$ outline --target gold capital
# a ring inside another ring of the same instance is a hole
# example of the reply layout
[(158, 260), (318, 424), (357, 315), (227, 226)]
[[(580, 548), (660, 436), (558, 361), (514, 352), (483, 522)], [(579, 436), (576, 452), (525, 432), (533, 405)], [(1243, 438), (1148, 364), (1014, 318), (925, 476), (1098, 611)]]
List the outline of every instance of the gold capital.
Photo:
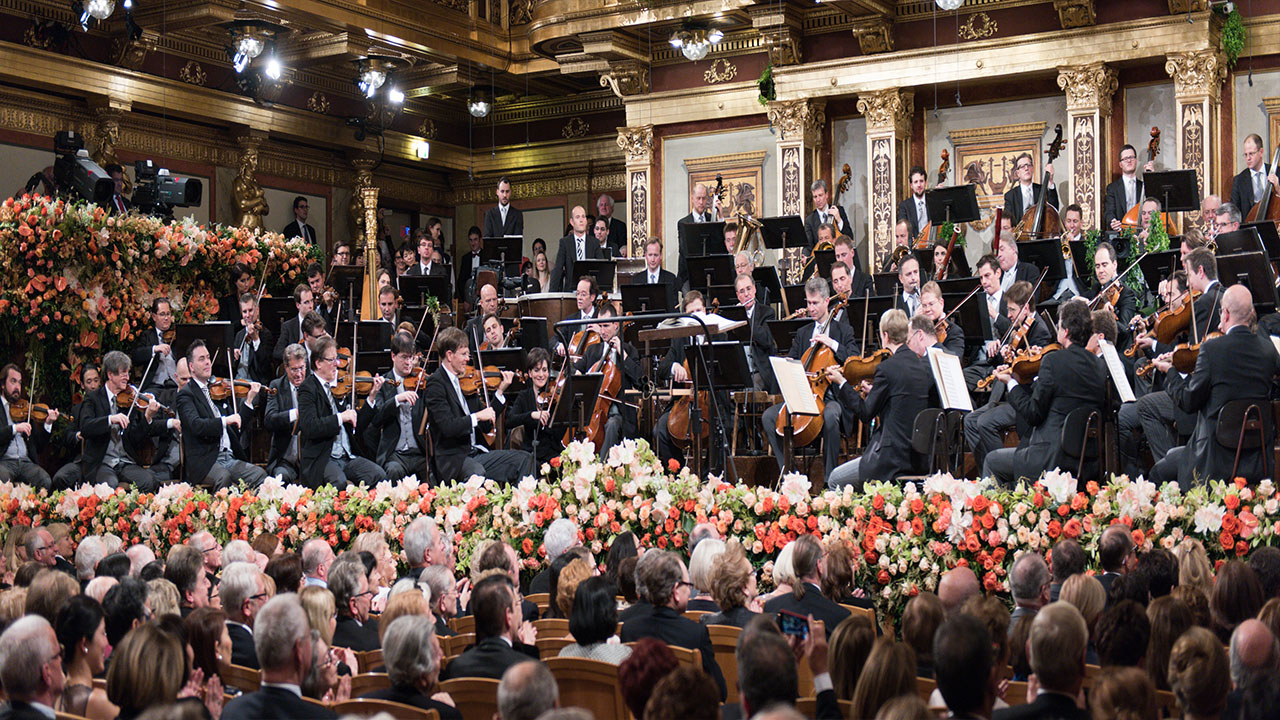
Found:
[(625, 153), (627, 164), (646, 164), (650, 161), (654, 144), (653, 135), (653, 124), (640, 126), (617, 128), (618, 134), (617, 141), (618, 147)]
[(1167, 55), (1166, 72), (1175, 80), (1175, 95), (1180, 98), (1207, 96), (1215, 103), (1219, 100), (1222, 84), (1228, 73), (1226, 59), (1223, 53), (1216, 49), (1201, 50), (1173, 53)]
[(1110, 116), (1112, 108), (1112, 98), (1118, 87), (1118, 80), (1116, 71), (1100, 61), (1086, 65), (1059, 67), (1057, 81), (1058, 87), (1066, 92), (1068, 110), (1097, 110), (1104, 116)]
[(898, 134), (905, 134), (909, 127), (911, 117), (914, 111), (914, 93), (910, 91), (902, 91), (895, 89), (888, 89), (858, 95), (857, 110), (865, 115), (867, 133), (892, 131)]
[(821, 135), (820, 130), (826, 123), (825, 111), (826, 101), (801, 99), (769, 102), (767, 115), (771, 124), (780, 130), (779, 140), (796, 140), (816, 142)]

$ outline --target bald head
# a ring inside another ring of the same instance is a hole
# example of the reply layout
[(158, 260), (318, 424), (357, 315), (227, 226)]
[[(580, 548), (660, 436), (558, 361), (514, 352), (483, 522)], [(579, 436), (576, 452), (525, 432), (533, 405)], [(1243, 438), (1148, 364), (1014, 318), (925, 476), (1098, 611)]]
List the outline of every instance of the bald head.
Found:
[(1259, 620), (1251, 618), (1243, 622), (1233, 631), (1230, 642), (1230, 660), (1232, 681), (1236, 688), (1242, 687), (1255, 674), (1269, 674), (1275, 671), (1280, 661), (1280, 645), (1267, 626)]
[(938, 594), (947, 614), (951, 615), (958, 611), (965, 601), (979, 593), (980, 587), (978, 579), (973, 571), (968, 566), (961, 566), (943, 574), (938, 587)]
[(1222, 324), (1224, 330), (1240, 325), (1245, 325), (1250, 322), (1253, 310), (1253, 303), (1250, 291), (1243, 285), (1233, 285), (1226, 290), (1222, 298), (1222, 307), (1229, 317), (1223, 318)]

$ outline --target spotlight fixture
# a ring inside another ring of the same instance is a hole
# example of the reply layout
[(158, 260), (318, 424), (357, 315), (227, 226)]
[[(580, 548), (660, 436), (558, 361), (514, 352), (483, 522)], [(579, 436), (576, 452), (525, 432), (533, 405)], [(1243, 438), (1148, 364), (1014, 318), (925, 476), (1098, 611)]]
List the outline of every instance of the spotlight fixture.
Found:
[(723, 32), (718, 29), (708, 29), (704, 26), (687, 24), (671, 34), (670, 41), (672, 47), (681, 51), (686, 58), (691, 61), (697, 61), (706, 57), (712, 45), (718, 44), (723, 38)]
[(264, 19), (249, 18), (232, 21), (222, 25), (229, 33), (230, 44), (225, 49), (237, 74), (243, 73), (248, 66), (267, 49), (272, 46), (277, 38), (287, 30), (284, 26)]
[(471, 116), (478, 119), (487, 117), (491, 111), (494, 101), (494, 95), (492, 89), (484, 86), (477, 86), (472, 88), (468, 102), (468, 109)]
[(370, 55), (356, 60), (356, 74), (354, 82), (366, 99), (372, 99), (376, 94), (386, 83), (390, 75), (396, 71), (408, 67), (408, 62), (401, 58), (382, 55)]
[(72, 10), (82, 30), (87, 31), (91, 21), (95, 20), (101, 22), (110, 17), (115, 8), (115, 0), (76, 0), (72, 4)]
[(403, 104), (405, 97), (404, 93), (396, 87), (391, 87), (388, 91), (387, 96), (390, 103), (394, 105), (399, 105)]
[(964, 0), (935, 0), (938, 7), (945, 11), (956, 11), (964, 2)]
[(280, 79), (283, 71), (283, 67), (278, 58), (274, 54), (268, 58), (264, 68), (264, 74), (271, 80), (275, 81)]

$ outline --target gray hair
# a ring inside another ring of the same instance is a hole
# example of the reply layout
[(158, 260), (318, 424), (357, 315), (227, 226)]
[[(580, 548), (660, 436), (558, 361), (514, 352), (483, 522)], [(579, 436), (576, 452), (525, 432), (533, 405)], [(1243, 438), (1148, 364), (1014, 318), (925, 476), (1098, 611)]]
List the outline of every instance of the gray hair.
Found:
[[(1240, 652), (1241, 636), (1241, 627), (1248, 629), (1248, 620), (1236, 626), (1231, 635), (1229, 645), (1230, 677), (1235, 688), (1242, 688), (1255, 676), (1267, 675), (1273, 672), (1280, 663), (1280, 641), (1268, 631), (1267, 634), (1271, 642), (1269, 654), (1265, 663), (1260, 666), (1247, 665)], [(1257, 631), (1266, 631), (1265, 625)]]
[(287, 365), (294, 360), (306, 360), (307, 354), (306, 350), (300, 342), (287, 345), (283, 353), (283, 365)]
[(131, 358), (126, 354), (118, 350), (114, 350), (107, 353), (103, 358), (102, 367), (103, 374), (117, 374), (123, 371), (127, 371), (131, 369)]
[(691, 556), (688, 570), (690, 578), (690, 582), (702, 592), (709, 592), (711, 584), (710, 579), (712, 570), (725, 550), (725, 544), (723, 540), (707, 537), (697, 544)]
[(607, 206), (611, 208), (615, 207), (615, 201), (610, 195), (606, 194), (601, 194), (597, 200), (597, 205), (601, 199), (607, 200)]
[(812, 295), (819, 296), (826, 298), (830, 298), (830, 287), (825, 278), (816, 275), (805, 282), (804, 288), (806, 295)]
[(796, 580), (794, 573), (794, 569), (792, 560), (795, 550), (795, 545), (793, 541), (784, 546), (775, 559), (772, 574), (772, 579), (775, 585), (784, 584), (794, 584)]
[(433, 518), (421, 516), (412, 522), (405, 528), (403, 543), (407, 561), (412, 566), (424, 564), (427, 550), (436, 542), (437, 527)]
[(437, 659), (432, 652), (431, 637), (434, 633), (434, 624), (423, 615), (406, 615), (397, 618), (388, 626), (382, 639), (383, 659), (392, 685), (416, 685), (423, 675), (433, 676), (439, 670)]
[(1226, 216), (1226, 222), (1239, 223), (1242, 218), (1242, 212), (1232, 202), (1224, 202), (1216, 209), (1216, 215), (1221, 216)]
[(187, 543), (201, 551), (202, 555), (206, 551), (210, 550), (218, 543), (210, 531), (202, 530), (192, 535)]
[(242, 605), (245, 600), (257, 593), (259, 579), (261, 572), (255, 562), (238, 561), (224, 567), (221, 578), (220, 591), (222, 606), (229, 616), (239, 617)]
[(810, 184), (810, 191), (811, 193), (820, 189), (824, 191), (828, 191), (828, 187), (826, 182), (822, 179), (817, 179)]
[(304, 575), (313, 575), (325, 562), (332, 562), (333, 553), (326, 540), (314, 538), (305, 542), (302, 548), (302, 563)]
[(113, 587), (118, 584), (117, 578), (110, 576), (100, 576), (94, 578), (87, 583), (84, 590), (85, 595), (93, 598), (101, 604), (107, 592)]
[(432, 565), (423, 569), (419, 576), (419, 584), (425, 584), (429, 589), (433, 600), (438, 600), (446, 595), (455, 587), (456, 581), (454, 575), (445, 565)]
[(43, 680), (43, 667), (59, 651), (50, 623), (43, 617), (38, 615), (27, 615), (14, 622), (0, 637), (0, 680), (11, 699), (25, 699), (33, 696), (40, 691)]
[(360, 592), (359, 587), (361, 579), (367, 579), (363, 563), (356, 556), (350, 557), (345, 556), (335, 563), (328, 574), (328, 586), (335, 599), (335, 604), (340, 614), (349, 614), (348, 602)]
[(48, 533), (48, 530), (42, 526), (32, 526), (25, 536), (25, 542), (28, 560), (34, 560), (36, 552), (42, 549), (51, 543), (43, 540), (40, 535), (41, 531)]
[(124, 546), (124, 540), (119, 536), (111, 532), (102, 534), (102, 538), (107, 556), (121, 551)]
[(74, 560), (78, 579), (82, 582), (88, 581), (94, 577), (97, 564), (106, 554), (106, 548), (100, 536), (92, 535), (84, 538), (77, 547), (74, 556)]
[(544, 537), (544, 544), (546, 551), (546, 559), (549, 564), (578, 542), (578, 527), (574, 522), (566, 518), (559, 518), (550, 525)]
[(143, 567), (156, 559), (154, 551), (148, 546), (141, 544), (135, 544), (128, 548), (126, 553), (129, 558), (131, 563), (130, 570), (130, 575), (137, 576)]
[[(285, 593), (276, 596), (266, 603), (257, 615), (253, 631), (256, 653), (262, 670), (278, 670), (289, 669), (294, 657), (294, 646), (308, 634), (309, 628), (306, 613), (297, 595), (293, 593)], [(306, 668), (302, 668), (300, 674), (305, 675)]]
[(256, 552), (247, 541), (240, 539), (236, 539), (227, 543), (223, 550), (223, 555), (222, 560), (225, 565), (243, 562), (256, 563)]
[(1038, 553), (1026, 552), (1017, 558), (1010, 573), (1010, 589), (1015, 601), (1033, 601), (1040, 597), (1042, 588), (1049, 582), (1050, 578), (1049, 570), (1044, 560)]
[(497, 694), (499, 716), (501, 720), (534, 720), (544, 712), (555, 707), (559, 699), (558, 686), (554, 677), (545, 664), (529, 659), (511, 666), (503, 674)]
[[(644, 596), (655, 607), (665, 606), (670, 601), (676, 585), (682, 578), (682, 561), (675, 553), (653, 549), (645, 553), (636, 569), (637, 589), (643, 583), (645, 589)], [(643, 562), (650, 559), (650, 555), (655, 555), (651, 561)]]

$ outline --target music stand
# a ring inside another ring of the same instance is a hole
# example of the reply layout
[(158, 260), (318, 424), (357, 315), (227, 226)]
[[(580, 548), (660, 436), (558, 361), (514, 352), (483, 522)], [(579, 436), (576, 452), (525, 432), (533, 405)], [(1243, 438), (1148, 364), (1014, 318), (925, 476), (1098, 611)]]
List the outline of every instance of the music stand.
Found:
[(900, 299), (900, 295), (874, 295), (869, 297), (865, 296), (856, 296), (850, 299), (846, 305), (846, 321), (859, 343), (864, 340), (861, 336), (864, 316), (866, 320), (868, 339), (868, 344), (873, 346), (878, 345), (878, 322), (881, 315), (896, 307)]
[(1168, 279), (1175, 272), (1182, 269), (1181, 253), (1179, 249), (1170, 250), (1150, 253), (1139, 261), (1139, 270), (1143, 275), (1148, 287), (1154, 291), (1158, 289), (1160, 281)]
[(1199, 209), (1199, 191), (1195, 171), (1191, 169), (1144, 173), (1142, 178), (1144, 195), (1162, 200), (1162, 212), (1177, 212), (1194, 211)]
[[(719, 310), (719, 315), (734, 322), (747, 321), (747, 317), (746, 308), (740, 304), (724, 305), (722, 304)], [(734, 328), (727, 333), (727, 337), (744, 344), (749, 344), (751, 340), (752, 329), (749, 323), (745, 326)]]
[(948, 222), (955, 224), (978, 221), (980, 216), (976, 194), (976, 186), (972, 184), (930, 189), (925, 192), (926, 211), (930, 223), (939, 226)]
[(788, 320), (771, 320), (766, 322), (769, 330), (774, 339), (777, 352), (780, 356), (788, 356), (796, 334), (799, 329), (813, 321), (806, 318), (795, 318)]
[(874, 294), (879, 296), (888, 295), (894, 295), (898, 293), (899, 280), (897, 272), (883, 272), (873, 274), (873, 286)]
[(333, 287), (341, 300), (345, 301), (346, 307), (360, 309), (362, 305), (365, 270), (363, 266), (353, 265), (335, 265), (330, 267), (326, 281), (326, 285)]
[(392, 367), (390, 354), (385, 350), (360, 350), (357, 354), (357, 371), (368, 371), (374, 374), (387, 374)]
[(623, 311), (638, 314), (670, 311), (674, 305), (674, 300), (671, 296), (673, 289), (671, 285), (664, 283), (651, 284), (647, 283), (620, 285)]
[(754, 268), (752, 274), (758, 290), (765, 290), (766, 304), (778, 303), (782, 301), (783, 295), (781, 281), (777, 268), (772, 265)]
[(612, 260), (591, 259), (577, 260), (574, 266), (574, 272), (579, 278), (583, 276), (590, 276), (594, 278), (598, 287), (603, 291), (611, 290), (614, 286), (614, 281), (616, 262)]
[(1062, 254), (1060, 239), (1043, 239), (1019, 242), (1017, 246), (1019, 256), (1042, 270), (1049, 269), (1043, 280), (1040, 287), (1051, 287), (1050, 283), (1055, 283), (1066, 277), (1065, 259)]
[[(983, 337), (983, 325), (982, 316), (986, 316), (986, 308), (985, 295), (980, 293), (972, 298), (957, 311), (951, 315), (948, 321), (958, 324), (964, 332), (967, 344)], [(945, 314), (955, 310), (957, 304), (966, 299), (968, 293), (960, 295), (944, 293), (943, 298)]]
[(275, 337), (279, 337), (281, 327), (284, 321), (296, 315), (297, 311), (296, 305), (291, 294), (284, 297), (263, 297), (259, 304), (259, 316), (265, 328), (271, 331)]
[(798, 284), (796, 285), (787, 285), (782, 287), (783, 297), (784, 303), (788, 314), (793, 313), (802, 308), (805, 308), (807, 303), (804, 284)]
[(1216, 238), (1217, 253), (1218, 257), (1249, 252), (1266, 252), (1259, 230), (1254, 226), (1242, 227), (1238, 230), (1230, 232), (1219, 233)]
[(702, 289), (712, 285), (721, 285), (732, 284), (735, 276), (735, 270), (732, 256), (722, 254), (697, 257), (688, 257), (687, 262), (691, 288)]
[(944, 295), (949, 294), (957, 294), (966, 295), (970, 292), (979, 287), (980, 283), (977, 277), (970, 276), (966, 277), (949, 278), (942, 281), (936, 281)]
[(174, 339), (170, 346), (175, 360), (186, 356), (189, 346), (197, 339), (204, 341), (215, 366), (227, 361), (226, 352), (231, 342), (229, 335), (232, 324), (227, 321), (211, 321), (201, 323), (177, 323), (173, 325)]
[(523, 259), (523, 236), (504, 236), (503, 237), (483, 238), (481, 254), (481, 263), (487, 265), (500, 264), (503, 268), (504, 274), (508, 277), (517, 277), (520, 273), (520, 266)]
[(736, 285), (712, 285), (704, 289), (704, 304), (709, 309), (714, 299), (718, 300), (721, 306), (737, 304)]
[(522, 316), (521, 325), (518, 335), (518, 342), (524, 349), (526, 353), (537, 347), (548, 349), (548, 323), (545, 317)]
[(766, 248), (773, 249), (782, 249), (808, 246), (808, 239), (804, 229), (803, 220), (800, 215), (788, 215), (758, 219), (761, 224), (760, 230)]
[(1219, 280), (1226, 288), (1240, 283), (1249, 289), (1252, 295), (1255, 309), (1259, 316), (1274, 311), (1277, 306), (1277, 297), (1274, 274), (1265, 253), (1261, 252), (1247, 252), (1217, 258)]
[(678, 235), (680, 247), (684, 249), (686, 258), (709, 255), (718, 252), (723, 252), (724, 244), (724, 221), (698, 223), (690, 222), (678, 222)]
[(1275, 221), (1261, 221), (1240, 226), (1243, 228), (1248, 227), (1257, 231), (1270, 259), (1275, 260), (1280, 258), (1280, 234), (1278, 234)]
[[(743, 344), (736, 341), (722, 341), (700, 345), (693, 342), (686, 347), (686, 359), (694, 392), (690, 406), (689, 433), (693, 443), (693, 450), (690, 455), (692, 469), (700, 478), (706, 469), (714, 470), (723, 466), (718, 463), (730, 445), (726, 437), (724, 411), (719, 400), (721, 393), (753, 387), (753, 382), (747, 362)], [(713, 415), (710, 419), (713, 431), (708, 437), (712, 439), (708, 453), (700, 452), (700, 434), (701, 410), (696, 402), (699, 388), (707, 389), (712, 399)], [(708, 462), (707, 469), (702, 466), (704, 457)]]
[[(520, 347), (509, 347), (504, 349), (487, 350), (480, 353), (485, 367), (496, 366), (501, 371), (511, 371), (518, 374), (526, 371), (527, 357), (525, 349)], [(523, 387), (523, 382), (517, 378), (513, 382), (508, 391), (516, 388)]]
[(588, 418), (593, 410), (602, 385), (603, 373), (584, 373), (582, 374), (572, 374), (567, 378), (558, 403), (555, 407), (549, 426), (574, 426), (580, 430), (586, 426)]
[(394, 331), (394, 327), (380, 320), (375, 321), (361, 321), (357, 327), (355, 323), (345, 321), (337, 322), (333, 338), (342, 346), (350, 343), (353, 336), (353, 328), (357, 328), (355, 334), (359, 348), (382, 348), (381, 342), (386, 328), (391, 327)]
[(813, 250), (812, 255), (813, 262), (817, 274), (830, 282), (831, 278), (831, 267), (835, 261), (835, 254), (834, 250)]

